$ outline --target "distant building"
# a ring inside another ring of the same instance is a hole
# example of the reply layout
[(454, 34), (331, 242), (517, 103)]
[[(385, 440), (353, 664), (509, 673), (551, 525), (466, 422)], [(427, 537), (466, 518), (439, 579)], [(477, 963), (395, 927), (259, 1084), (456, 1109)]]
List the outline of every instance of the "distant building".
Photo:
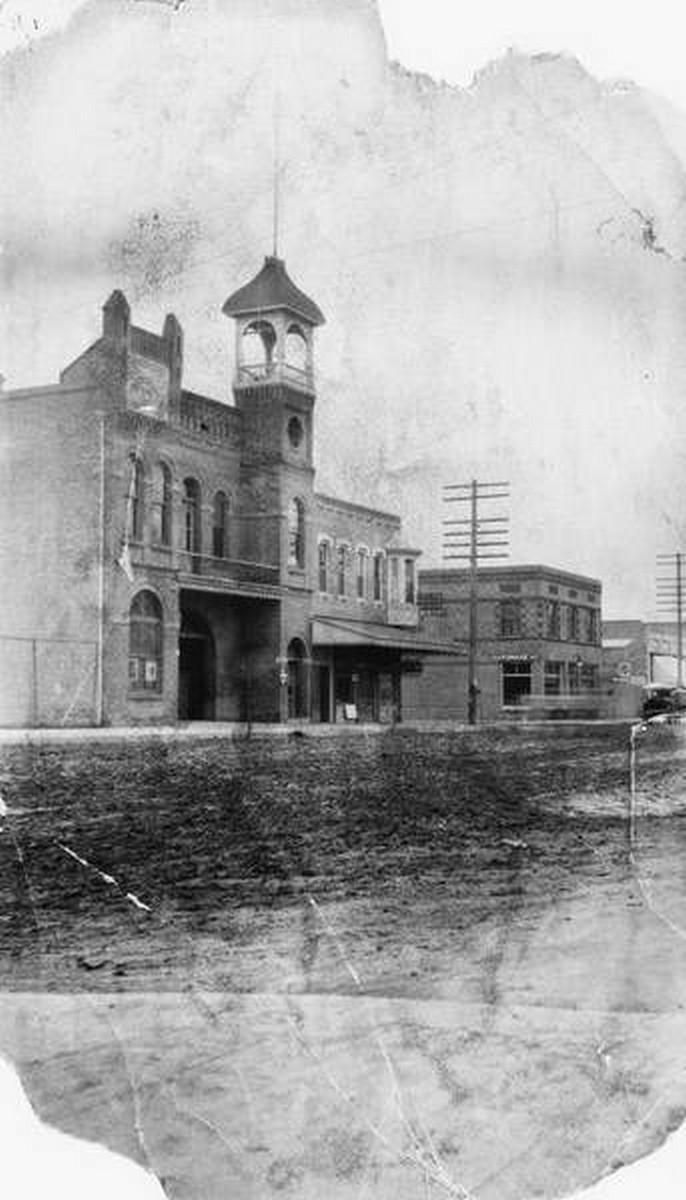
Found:
[[(607, 675), (631, 681), (638, 685), (657, 684), (676, 685), (678, 678), (678, 632), (676, 621), (609, 620), (603, 622), (603, 656), (604, 670)], [(686, 651), (686, 636), (683, 647)]]
[[(511, 565), (478, 569), (478, 621), (477, 668), (479, 720), (514, 718), (526, 712), (547, 715), (598, 715), (600, 708), (601, 620), (601, 585), (597, 580), (545, 566)], [(419, 572), (419, 601), (422, 634), (432, 641), (442, 641), (453, 649), (453, 657), (425, 659), (416, 673), (406, 676), (403, 686), (404, 712), (408, 718), (467, 720), (468, 710), (468, 671), (470, 572), (463, 569), (438, 569)]]
[(399, 517), (316, 493), (313, 464), (315, 395), (314, 332), (324, 319), (317, 305), (295, 286), (280, 259), (270, 256), (254, 279), (231, 295), (222, 309), (236, 324), (234, 407), (186, 389), (183, 384), (183, 333), (175, 316), (167, 315), (160, 335), (132, 324), (127, 298), (116, 290), (104, 306), (102, 332), (95, 342), (63, 371), (57, 386), (2, 393), (0, 407), (2, 537), (0, 548), (0, 725), (132, 724), (203, 720), (363, 719), (389, 721), (400, 717), (402, 667), (432, 647), (417, 633), (416, 550), (403, 546)]

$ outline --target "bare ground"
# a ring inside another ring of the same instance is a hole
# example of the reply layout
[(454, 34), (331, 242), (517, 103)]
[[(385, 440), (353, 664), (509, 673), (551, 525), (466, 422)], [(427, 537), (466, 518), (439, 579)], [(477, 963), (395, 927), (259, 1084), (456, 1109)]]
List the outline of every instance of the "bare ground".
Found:
[(382, 736), (219, 743), (146, 741), (3, 748), (0, 789), (10, 810), (0, 840), (0, 944), (5, 992), (0, 1002), (0, 1045), (18, 1062), (45, 1118), (153, 1163), (173, 1197), (388, 1197), (455, 1194), (456, 1180), (481, 1198), (561, 1194), (653, 1145), (686, 1112), (686, 890), (684, 754), (679, 733), (663, 729), (643, 739), (639, 748), (636, 861), (628, 859), (627, 730), (610, 727), (420, 735), (397, 731)]

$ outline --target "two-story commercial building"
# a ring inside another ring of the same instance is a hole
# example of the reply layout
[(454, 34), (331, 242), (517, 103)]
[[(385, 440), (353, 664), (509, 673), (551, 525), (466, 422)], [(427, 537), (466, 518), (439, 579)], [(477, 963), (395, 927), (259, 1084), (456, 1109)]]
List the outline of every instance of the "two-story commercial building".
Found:
[[(601, 707), (600, 682), (601, 642), (601, 585), (597, 580), (541, 565), (511, 565), (479, 568), (476, 580), (475, 680), (480, 720), (516, 717), (524, 712), (553, 716), (597, 715)], [(422, 635), (452, 648), (453, 656), (426, 658), (420, 673), (409, 675), (403, 685), (403, 708), (408, 718), (467, 720), (470, 682), (470, 602), (473, 587), (469, 569), (441, 569), (420, 571), (418, 584)]]
[(160, 335), (132, 324), (128, 300), (116, 290), (104, 306), (101, 336), (61, 373), (58, 385), (4, 393), (0, 398), (0, 725), (135, 724), (201, 720), (256, 721), (363, 719), (390, 720), (400, 717), (402, 664), (433, 648), (417, 631), (416, 550), (404, 548), (398, 517), (316, 493), (313, 461), (315, 400), (314, 333), (324, 320), (320, 308), (292, 282), (281, 259), (269, 256), (255, 278), (230, 296), (222, 311), (235, 322), (236, 362), (232, 406), (186, 389), (183, 383), (183, 334), (176, 317), (167, 315)]

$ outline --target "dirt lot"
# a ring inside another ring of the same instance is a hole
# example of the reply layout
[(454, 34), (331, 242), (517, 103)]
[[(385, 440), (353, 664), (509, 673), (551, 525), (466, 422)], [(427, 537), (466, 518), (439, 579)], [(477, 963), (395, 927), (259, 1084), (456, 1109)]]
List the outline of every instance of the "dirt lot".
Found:
[(456, 1181), (484, 1199), (562, 1194), (655, 1143), (686, 1112), (686, 757), (683, 738), (673, 730), (654, 731), (639, 740), (636, 857), (642, 887), (628, 855), (628, 730), (618, 727), (419, 734), (412, 731), (237, 741), (142, 741), (2, 747), (0, 789), (9, 809), (0, 840), (0, 947), (5, 993), (0, 999), (0, 1047), (18, 1062), (41, 1113), (57, 1124), (151, 1162), (178, 1200), (268, 1197), (408, 1197), (456, 1194)]

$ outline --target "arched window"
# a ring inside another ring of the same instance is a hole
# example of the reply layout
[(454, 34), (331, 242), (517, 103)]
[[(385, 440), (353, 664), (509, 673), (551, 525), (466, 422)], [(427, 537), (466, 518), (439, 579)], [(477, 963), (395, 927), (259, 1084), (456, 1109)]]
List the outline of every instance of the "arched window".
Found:
[(336, 565), (336, 580), (337, 584), (336, 588), (338, 596), (342, 597), (346, 595), (347, 583), (346, 575), (347, 573), (347, 557), (348, 553), (346, 545), (338, 546), (337, 552)]
[(328, 592), (329, 588), (330, 554), (330, 546), (328, 541), (320, 541), (318, 549), (318, 583), (319, 591), (323, 593)]
[(148, 590), (137, 592), (131, 603), (129, 617), (129, 683), (132, 690), (144, 692), (160, 692), (162, 687), (163, 639), (163, 615), (160, 601), (154, 593)]
[(156, 470), (155, 487), (156, 540), (163, 546), (172, 546), (172, 511), (173, 507), (172, 474), (170, 467), (165, 463), (159, 463)]
[(186, 551), (196, 554), (201, 553), (202, 544), (201, 527), (201, 495), (199, 482), (192, 478), (186, 478), (184, 482), (184, 547)]
[(213, 510), (213, 556), (217, 558), (228, 558), (228, 525), (229, 503), (226, 495), (223, 491), (219, 491), (215, 494)]
[(306, 708), (307, 703), (306, 670), (307, 649), (303, 641), (295, 637), (289, 644), (287, 652), (288, 664), (288, 715), (292, 718), (303, 717), (307, 715)]
[(360, 600), (366, 598), (367, 584), (367, 563), (368, 557), (367, 552), (363, 547), (357, 550), (357, 556), (356, 560), (357, 566), (356, 583), (357, 595)]
[(145, 481), (143, 460), (133, 452), (130, 456), (130, 475), (128, 501), (128, 533), (131, 540), (136, 541), (142, 541), (144, 533), (144, 489)]
[(289, 557), (289, 564), (301, 568), (305, 566), (305, 508), (302, 500), (296, 497), (290, 503), (288, 513)]

